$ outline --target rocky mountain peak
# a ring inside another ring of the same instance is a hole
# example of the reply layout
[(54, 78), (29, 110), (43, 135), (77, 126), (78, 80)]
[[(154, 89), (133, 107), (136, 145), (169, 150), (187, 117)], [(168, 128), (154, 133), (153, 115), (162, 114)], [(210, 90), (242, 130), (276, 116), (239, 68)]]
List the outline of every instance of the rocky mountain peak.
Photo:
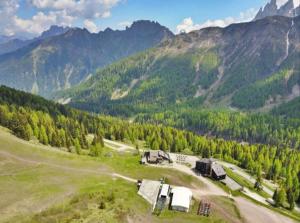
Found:
[(133, 22), (133, 23), (130, 27), (125, 30), (131, 32), (136, 32), (143, 33), (147, 35), (158, 32), (164, 32), (164, 36), (165, 35), (168, 37), (173, 37), (174, 35), (169, 29), (161, 25), (157, 22), (148, 20), (140, 20)]
[(279, 4), (277, 0), (272, 0), (268, 3), (267, 3), (265, 7), (261, 8), (255, 17), (254, 20), (257, 20), (262, 19), (269, 16), (278, 16), (295, 17), (300, 15), (300, 4), (298, 0), (289, 0), (282, 5)]
[(42, 39), (43, 39), (54, 36), (62, 34), (66, 32), (71, 28), (67, 27), (64, 27), (60, 26), (52, 25), (49, 29), (43, 32), (39, 38)]

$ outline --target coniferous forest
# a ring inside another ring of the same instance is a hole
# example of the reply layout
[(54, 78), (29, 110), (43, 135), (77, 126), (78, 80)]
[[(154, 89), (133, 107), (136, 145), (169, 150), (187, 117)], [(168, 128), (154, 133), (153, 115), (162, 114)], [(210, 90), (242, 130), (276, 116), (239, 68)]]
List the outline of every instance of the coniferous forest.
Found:
[[(280, 140), (281, 136), (271, 136), (271, 129), (275, 132), (288, 135), (292, 127), (282, 125), (283, 120), (265, 116), (250, 116), (243, 119), (242, 113), (230, 116), (225, 113), (207, 113), (191, 115), (195, 119), (186, 120), (183, 115), (180, 123), (177, 118), (171, 115), (165, 118), (157, 115), (155, 122), (151, 124), (143, 122), (150, 118), (140, 117), (136, 123), (129, 123), (125, 120), (101, 115), (94, 115), (61, 105), (30, 94), (2, 86), (0, 90), (0, 125), (7, 127), (17, 136), (26, 140), (37, 140), (42, 144), (65, 148), (70, 152), (95, 156), (99, 155), (103, 146), (103, 138), (111, 139), (120, 141), (129, 140), (134, 144), (139, 140), (145, 141), (148, 147), (155, 150), (162, 150), (180, 153), (197, 155), (203, 157), (213, 157), (234, 163), (250, 171), (252, 174), (278, 182), (284, 190), (285, 198), (293, 209), (295, 201), (299, 200), (300, 153), (298, 141), (291, 143), (292, 137), (288, 140), (282, 137), (282, 141), (267, 141), (273, 137)], [(191, 124), (200, 117), (206, 121), (200, 131), (190, 131), (166, 126), (172, 124), (177, 127), (183, 128), (183, 123), (187, 121), (186, 125), (192, 125), (195, 130), (197, 126)], [(241, 143), (237, 141), (235, 129), (227, 129), (226, 118), (231, 118), (228, 123), (238, 123), (235, 128), (242, 132), (248, 132), (246, 137), (242, 139), (249, 143)], [(265, 122), (271, 123), (269, 128), (264, 133), (267, 138), (260, 136), (259, 122), (263, 127)], [(89, 145), (87, 138), (88, 134), (94, 134), (94, 141)], [(213, 129), (208, 133), (204, 134), (209, 128)], [(216, 125), (222, 119), (223, 123)], [(206, 118), (196, 116), (200, 114)]]

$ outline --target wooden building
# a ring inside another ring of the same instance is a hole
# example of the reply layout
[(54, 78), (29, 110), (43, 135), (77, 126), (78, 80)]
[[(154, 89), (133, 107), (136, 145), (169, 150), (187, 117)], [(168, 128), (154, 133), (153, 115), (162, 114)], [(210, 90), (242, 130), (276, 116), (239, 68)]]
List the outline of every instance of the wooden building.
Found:
[(226, 177), (226, 173), (222, 166), (218, 164), (214, 163), (212, 164), (211, 177), (214, 179), (219, 181), (220, 180), (224, 180)]
[(165, 152), (160, 150), (150, 150), (152, 151), (148, 151), (144, 153), (144, 157), (145, 157), (148, 163), (154, 164), (163, 163), (161, 162), (166, 161), (170, 163), (172, 162), (172, 161), (168, 153)]
[(196, 161), (196, 170), (203, 175), (211, 177), (216, 180), (222, 180), (226, 178), (226, 173), (222, 166), (216, 163), (214, 159), (210, 158), (211, 159), (204, 158), (203, 159)]

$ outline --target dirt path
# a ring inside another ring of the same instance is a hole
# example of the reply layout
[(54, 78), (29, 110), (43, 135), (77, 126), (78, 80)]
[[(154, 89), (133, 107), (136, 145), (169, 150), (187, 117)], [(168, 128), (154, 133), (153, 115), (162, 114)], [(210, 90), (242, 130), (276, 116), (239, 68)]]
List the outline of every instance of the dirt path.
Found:
[[(250, 182), (254, 185), (256, 181), (256, 179), (242, 169), (237, 166), (233, 164), (228, 163), (223, 161), (218, 161), (218, 163), (228, 168), (229, 168), (235, 173), (239, 175), (244, 178)], [(268, 195), (273, 196), (274, 192), (274, 190), (272, 190), (267, 187), (263, 186), (263, 189)], [(273, 185), (268, 181), (264, 179), (264, 183), (265, 183), (273, 187), (276, 187), (276, 185)]]
[(275, 212), (264, 207), (258, 207), (257, 205), (246, 199), (241, 197), (236, 197), (234, 199), (238, 206), (241, 213), (241, 214), (248, 223), (269, 223), (267, 222), (274, 223), (292, 223), (295, 222), (291, 219)]
[(100, 175), (106, 175), (119, 178), (127, 181), (132, 183), (136, 183), (138, 181), (137, 180), (117, 173), (108, 172), (110, 171), (106, 168), (102, 167), (101, 168), (97, 168), (97, 170), (87, 168), (71, 167), (63, 165), (57, 164), (55, 164), (48, 162), (37, 161), (33, 159), (29, 159), (18, 156), (10, 153), (6, 151), (0, 151), (0, 156), (17, 160), (17, 161), (33, 165), (46, 165), (50, 167), (56, 168), (67, 171), (73, 171), (77, 173), (84, 173)]
[(106, 139), (103, 139), (105, 144), (105, 146), (106, 146), (112, 149), (125, 152), (126, 151), (131, 150), (135, 150), (135, 148), (131, 146), (121, 143)]
[(75, 167), (71, 167), (64, 165), (56, 164), (44, 161), (38, 161), (34, 159), (30, 159), (15, 155), (6, 151), (0, 151), (0, 154), (1, 156), (11, 158), (24, 163), (36, 165), (45, 165), (51, 167), (56, 168), (67, 171), (74, 171), (82, 173), (103, 174), (101, 175), (112, 175), (111, 173), (107, 173), (108, 169), (107, 169), (104, 167), (98, 168), (97, 170), (84, 168)]

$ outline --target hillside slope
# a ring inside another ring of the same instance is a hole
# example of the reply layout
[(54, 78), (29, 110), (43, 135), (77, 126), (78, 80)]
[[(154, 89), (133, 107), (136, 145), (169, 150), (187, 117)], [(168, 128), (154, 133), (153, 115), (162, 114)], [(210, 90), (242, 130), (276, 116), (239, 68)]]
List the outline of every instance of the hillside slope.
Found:
[(300, 16), (294, 19), (285, 17), (270, 17), (254, 22), (231, 25), (225, 28), (208, 28), (186, 34), (181, 34), (163, 43), (158, 47), (136, 55), (116, 63), (101, 70), (89, 80), (79, 86), (55, 95), (55, 99), (71, 99), (71, 105), (80, 108), (96, 112), (103, 111), (112, 114), (131, 115), (142, 112), (157, 111), (176, 106), (184, 106), (189, 105), (193, 107), (214, 106), (236, 107), (242, 109), (252, 109), (265, 108), (269, 109), (283, 102), (288, 101), (300, 96)]
[(89, 33), (86, 29), (72, 28), (65, 33), (54, 37), (39, 40), (16, 51), (6, 54), (0, 56), (0, 83), (11, 87), (46, 96), (55, 91), (68, 88), (81, 82), (90, 77), (91, 73), (95, 72), (95, 70), (111, 63), (119, 59), (154, 46), (164, 40), (174, 36), (167, 28), (162, 26), (157, 23), (148, 21), (137, 21), (132, 24), (132, 26), (123, 31), (115, 31), (108, 29), (97, 34)]

